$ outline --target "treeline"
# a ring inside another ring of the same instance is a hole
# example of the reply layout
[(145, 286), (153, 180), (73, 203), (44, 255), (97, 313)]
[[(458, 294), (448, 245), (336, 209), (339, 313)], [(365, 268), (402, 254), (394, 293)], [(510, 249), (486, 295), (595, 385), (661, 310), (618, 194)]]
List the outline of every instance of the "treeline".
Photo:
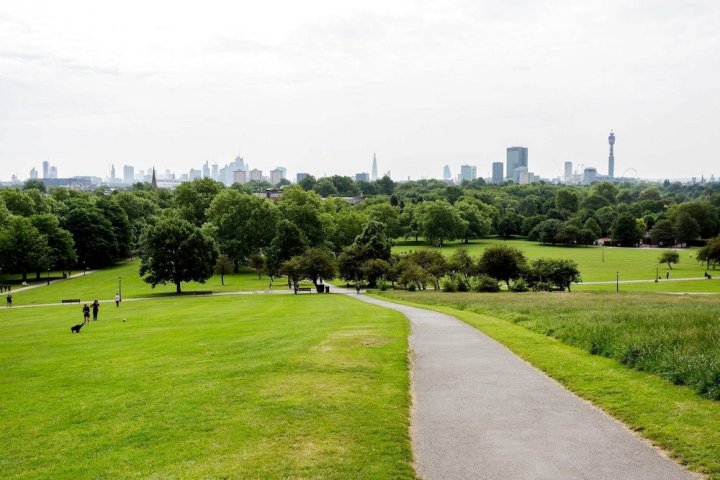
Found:
[[(145, 183), (128, 190), (99, 189), (90, 193), (56, 187), (47, 193), (41, 181), (28, 181), (22, 189), (0, 189), (0, 266), (3, 272), (40, 275), (41, 271), (105, 267), (135, 254), (142, 258), (142, 272), (149, 283), (174, 283), (207, 277), (219, 260), (233, 270), (245, 264), (274, 276), (287, 274), (286, 262), (310, 249), (325, 252), (338, 261), (338, 273), (347, 279), (359, 278), (356, 270), (341, 269), (358, 237), (381, 234), (388, 242), (400, 238), (422, 240), (437, 246), (458, 238), (466, 242), (493, 234), (504, 237), (523, 236), (548, 244), (584, 245), (593, 243), (600, 237), (610, 237), (617, 245), (637, 245), (645, 238), (661, 245), (690, 244), (716, 236), (720, 229), (720, 184), (684, 186), (667, 182), (663, 185), (598, 183), (587, 188), (544, 184), (522, 185), (485, 185), (480, 179), (457, 187), (436, 180), (396, 183), (386, 177), (375, 182), (355, 182), (347, 177), (335, 176), (317, 180), (309, 176), (297, 186), (285, 186), (277, 204), (253, 193), (247, 185), (226, 186), (206, 178), (181, 184), (175, 191), (153, 190)], [(186, 237), (194, 240), (165, 255), (156, 249), (163, 245), (180, 246), (177, 239)], [(170, 270), (183, 262), (172, 260), (179, 254), (188, 262), (180, 272)], [(360, 204), (353, 204), (342, 197), (363, 196)], [(200, 261), (214, 264), (199, 271), (194, 270)], [(203, 258), (200, 251), (211, 252)]]

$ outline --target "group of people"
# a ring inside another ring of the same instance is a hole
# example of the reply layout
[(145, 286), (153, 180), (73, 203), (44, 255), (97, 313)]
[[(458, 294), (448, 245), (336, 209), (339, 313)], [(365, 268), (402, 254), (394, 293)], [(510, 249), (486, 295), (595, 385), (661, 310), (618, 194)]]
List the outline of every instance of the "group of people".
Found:
[[(96, 321), (98, 318), (99, 309), (100, 305), (98, 300), (96, 298), (91, 305), (85, 304), (82, 309), (84, 319), (82, 324), (88, 324), (90, 317), (90, 311), (92, 310), (93, 317), (93, 321)], [(114, 298), (117, 308), (121, 300), (119, 293), (117, 293)]]
[(6, 292), (10, 293), (12, 288), (11, 285), (7, 284), (0, 284), (0, 293)]

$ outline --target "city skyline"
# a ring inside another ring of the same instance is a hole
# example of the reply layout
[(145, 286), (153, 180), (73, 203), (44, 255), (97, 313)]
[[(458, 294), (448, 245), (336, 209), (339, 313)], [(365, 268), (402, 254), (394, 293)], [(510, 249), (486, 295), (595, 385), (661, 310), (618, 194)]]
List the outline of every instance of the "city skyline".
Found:
[(720, 5), (710, 1), (684, 5), (666, 0), (628, 4), (619, 0), (580, 4), (566, 0), (544, 4), (522, 0), (515, 2), (382, 2), (375, 0), (339, 4), (317, 0), (296, 4), (278, 1), (255, 5), (210, 1), (202, 7), (159, 1), (150, 6), (136, 0), (108, 4), (101, 12), (90, 1), (70, 0), (57, 5), (21, 2), (0, 6), (0, 173), (5, 181), (13, 174), (23, 177), (44, 160), (60, 167), (59, 176), (88, 175), (106, 177), (111, 165), (152, 165), (184, 172), (206, 163), (227, 164), (237, 152), (266, 171), (281, 163), (291, 172), (353, 174), (367, 170), (366, 158), (377, 150), (382, 171), (392, 170), (394, 179), (438, 178), (438, 166), (478, 165), (478, 177), (490, 177), (492, 162), (502, 161), (505, 146), (522, 145), (532, 150), (532, 170), (545, 178), (562, 177), (564, 161), (594, 166), (601, 175), (607, 172), (607, 132), (612, 128), (622, 136), (616, 152), (615, 176), (632, 167), (643, 178), (686, 178), (710, 174), (719, 162), (714, 147), (714, 126), (720, 123), (720, 100), (715, 93), (720, 70), (720, 36), (714, 27), (720, 20)]

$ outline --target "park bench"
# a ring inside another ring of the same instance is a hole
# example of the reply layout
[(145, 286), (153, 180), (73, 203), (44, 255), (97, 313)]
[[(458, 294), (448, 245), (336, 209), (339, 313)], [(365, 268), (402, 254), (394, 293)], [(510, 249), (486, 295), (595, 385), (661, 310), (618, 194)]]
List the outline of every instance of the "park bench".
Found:
[(310, 292), (313, 290), (309, 287), (299, 287), (298, 290), (298, 292)]
[(213, 292), (211, 291), (196, 291), (195, 290), (194, 295), (212, 295)]
[(64, 304), (69, 303), (77, 303), (77, 304), (81, 303), (81, 300), (79, 299), (64, 299), (60, 302)]
[(28, 286), (28, 282), (24, 281), (22, 283), (21, 281), (21, 286), (25, 287)]

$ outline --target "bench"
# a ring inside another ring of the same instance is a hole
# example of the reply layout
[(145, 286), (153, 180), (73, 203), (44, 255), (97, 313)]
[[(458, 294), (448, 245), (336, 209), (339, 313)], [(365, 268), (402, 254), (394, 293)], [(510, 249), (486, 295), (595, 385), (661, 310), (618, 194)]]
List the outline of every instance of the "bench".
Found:
[(21, 281), (21, 286), (25, 287), (28, 286), (28, 282), (24, 281), (22, 283)]
[(299, 287), (298, 290), (298, 292), (311, 292), (312, 290), (312, 288), (308, 287)]
[(211, 291), (196, 291), (192, 293), (195, 295), (212, 295), (213, 292)]
[(61, 300), (61, 303), (66, 304), (73, 303), (77, 303), (77, 304), (81, 303), (81, 300), (79, 299), (65, 299)]

